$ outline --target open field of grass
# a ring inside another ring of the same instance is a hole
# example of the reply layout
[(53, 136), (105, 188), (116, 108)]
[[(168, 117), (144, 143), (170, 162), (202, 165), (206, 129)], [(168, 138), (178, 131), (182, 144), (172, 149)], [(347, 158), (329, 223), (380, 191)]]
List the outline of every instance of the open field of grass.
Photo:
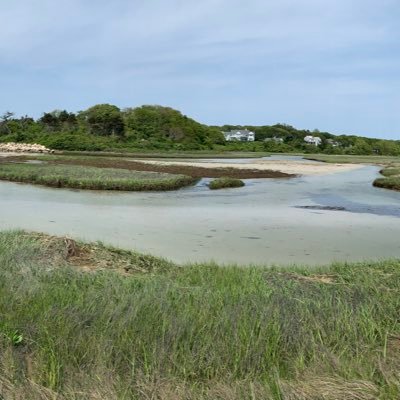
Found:
[(56, 165), (47, 163), (39, 164), (9, 163), (2, 162), (0, 165), (0, 180), (5, 180), (17, 182), (37, 184), (53, 187), (64, 187), (82, 189), (105, 190), (143, 191), (146, 190), (173, 190), (196, 183), (196, 179), (189, 176), (146, 171), (131, 171), (114, 168), (98, 168), (89, 166), (69, 165)]
[(0, 393), (4, 399), (161, 399), (225, 400), (259, 399), (294, 400), (320, 399), (329, 400), (399, 400), (400, 393), (400, 260), (376, 263), (338, 264), (325, 268), (220, 267), (216, 265), (190, 265), (179, 267), (161, 259), (102, 246), (76, 243), (68, 239), (21, 232), (2, 232), (0, 238)]

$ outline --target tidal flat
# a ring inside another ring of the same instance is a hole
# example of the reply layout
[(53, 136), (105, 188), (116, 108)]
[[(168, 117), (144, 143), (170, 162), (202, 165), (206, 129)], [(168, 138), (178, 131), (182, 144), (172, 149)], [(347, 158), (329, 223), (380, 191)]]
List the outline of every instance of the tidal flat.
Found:
[(211, 192), (208, 187), (209, 179), (202, 179), (196, 185), (169, 192), (114, 192), (55, 189), (0, 181), (0, 206), (4, 211), (0, 216), (0, 224), (3, 229), (18, 228), (58, 235), (67, 235), (89, 241), (99, 240), (126, 249), (132, 249), (164, 257), (178, 263), (215, 261), (222, 264), (272, 264), (287, 265), (294, 264), (317, 265), (338, 261), (376, 260), (400, 257), (400, 223), (400, 193), (373, 187), (372, 183), (379, 175), (379, 168), (374, 166), (362, 166), (349, 171), (324, 175), (303, 176), (289, 179), (247, 179), (245, 187)]

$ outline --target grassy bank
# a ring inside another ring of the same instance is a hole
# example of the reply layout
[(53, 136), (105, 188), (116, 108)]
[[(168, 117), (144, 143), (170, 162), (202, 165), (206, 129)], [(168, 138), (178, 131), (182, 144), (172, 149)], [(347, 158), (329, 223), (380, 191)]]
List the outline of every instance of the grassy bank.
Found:
[(146, 171), (131, 171), (114, 168), (98, 168), (89, 166), (69, 165), (56, 165), (47, 163), (39, 164), (7, 163), (0, 163), (0, 179), (17, 182), (37, 184), (60, 188), (62, 187), (82, 189), (105, 190), (143, 191), (152, 190), (174, 190), (195, 183), (196, 179), (189, 176)]
[(400, 261), (390, 261), (378, 263), (337, 264), (325, 269), (288, 268), (283, 269), (223, 267), (212, 265), (191, 265), (179, 267), (161, 259), (95, 245), (77, 244), (70, 240), (20, 232), (2, 232), (0, 238), (0, 392), (5, 399), (230, 399), (325, 399), (337, 400), (398, 399), (400, 395)]
[(395, 167), (392, 166), (385, 168), (379, 172), (384, 176), (382, 178), (378, 178), (373, 182), (374, 186), (383, 188), (388, 189), (400, 191), (400, 167)]

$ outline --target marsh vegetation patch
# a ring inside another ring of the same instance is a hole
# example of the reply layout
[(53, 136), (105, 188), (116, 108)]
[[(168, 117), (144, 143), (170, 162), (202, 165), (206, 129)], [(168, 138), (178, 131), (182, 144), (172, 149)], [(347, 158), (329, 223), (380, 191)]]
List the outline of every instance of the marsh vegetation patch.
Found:
[(222, 177), (212, 180), (208, 185), (211, 190), (225, 189), (230, 188), (239, 188), (245, 186), (245, 184), (242, 180), (234, 178), (226, 177)]
[(14, 161), (10, 163), (0, 163), (0, 179), (17, 182), (37, 184), (45, 185), (50, 187), (101, 190), (145, 191), (149, 190), (175, 190), (195, 183), (196, 179), (189, 176), (181, 175), (176, 175), (160, 172), (127, 170), (115, 168), (102, 168), (70, 164), (66, 165), (49, 163), (35, 164), (18, 163)]
[(390, 165), (380, 171), (382, 178), (377, 178), (373, 183), (374, 186), (386, 189), (397, 190), (395, 191), (400, 191), (400, 168), (397, 163), (396, 165)]

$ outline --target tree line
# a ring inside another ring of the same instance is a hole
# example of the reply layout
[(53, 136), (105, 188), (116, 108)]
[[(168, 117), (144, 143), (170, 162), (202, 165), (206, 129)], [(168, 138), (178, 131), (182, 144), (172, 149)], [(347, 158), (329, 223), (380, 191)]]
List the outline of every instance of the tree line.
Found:
[[(171, 108), (157, 105), (148, 105), (132, 108), (121, 109), (112, 104), (99, 104), (77, 113), (60, 110), (44, 113), (38, 120), (26, 115), (18, 118), (11, 112), (5, 112), (0, 118), (0, 142), (13, 142), (39, 143), (56, 150), (110, 151), (137, 150), (233, 150), (284, 152), (320, 152), (330, 154), (361, 154), (400, 155), (400, 141), (377, 139), (344, 135), (336, 136), (327, 132), (300, 130), (286, 124), (280, 124), (261, 126), (237, 126), (233, 125), (209, 126), (200, 123)], [(233, 129), (248, 129), (255, 132), (256, 142), (226, 142), (222, 133)], [(318, 148), (305, 142), (304, 137), (309, 135), (318, 136), (322, 141)]]

